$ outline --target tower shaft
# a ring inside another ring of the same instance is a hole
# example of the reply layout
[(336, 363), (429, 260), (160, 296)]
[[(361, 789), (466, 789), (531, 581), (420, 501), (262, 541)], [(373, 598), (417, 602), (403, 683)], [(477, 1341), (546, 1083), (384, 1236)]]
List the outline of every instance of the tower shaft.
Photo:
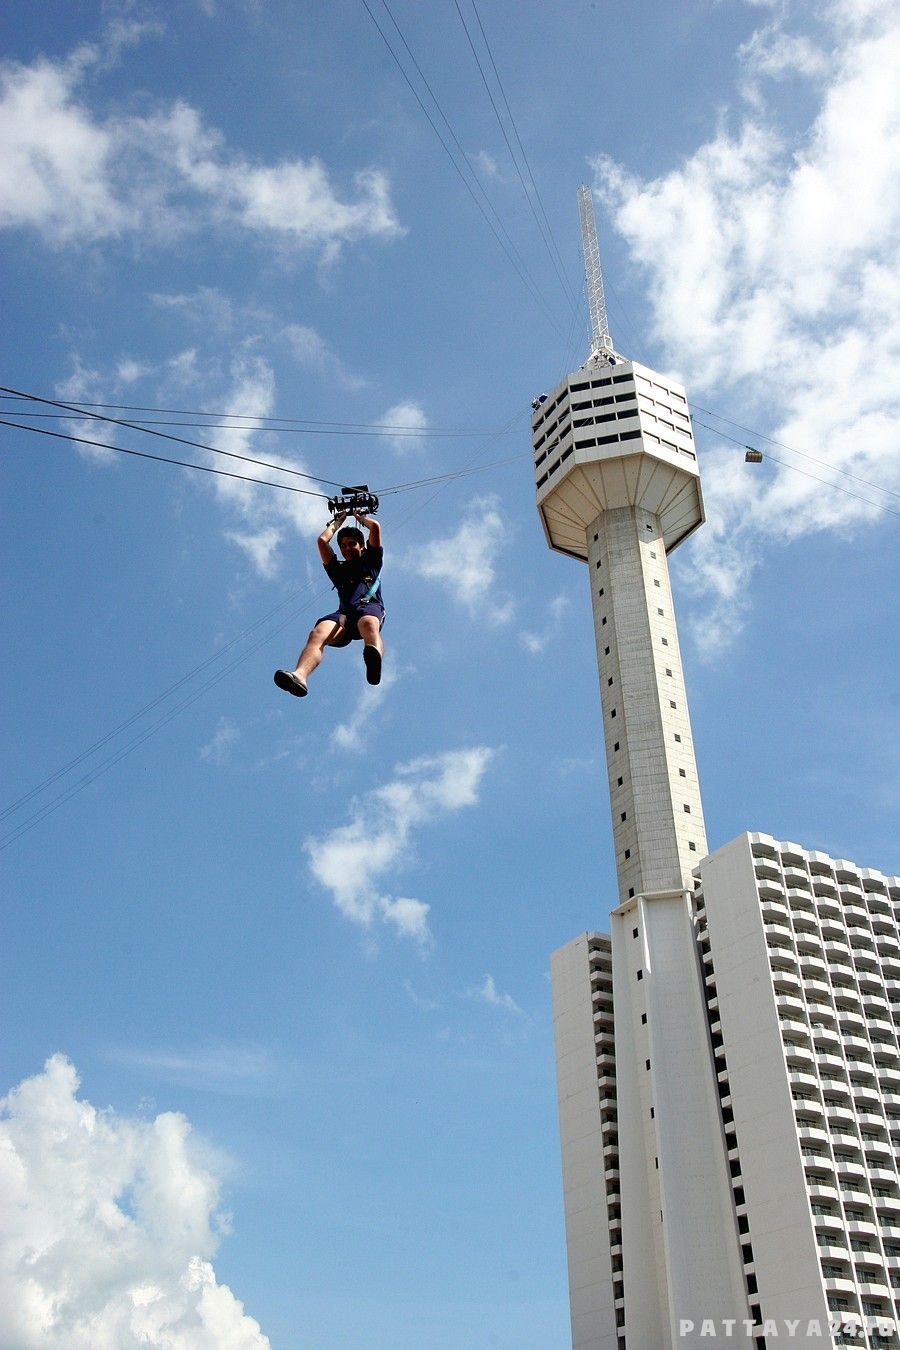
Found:
[(640, 507), (627, 505), (600, 513), (588, 531), (589, 565), (620, 904), (636, 895), (691, 888), (690, 873), (706, 852), (704, 824), (667, 563), (659, 515)]

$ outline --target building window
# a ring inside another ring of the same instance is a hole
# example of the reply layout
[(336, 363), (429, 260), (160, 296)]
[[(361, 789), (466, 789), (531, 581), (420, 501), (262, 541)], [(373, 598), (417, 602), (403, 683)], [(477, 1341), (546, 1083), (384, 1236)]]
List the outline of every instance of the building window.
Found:
[(623, 784), (623, 778), (618, 776), (617, 781), (617, 786), (622, 786)]
[(606, 616), (603, 616), (601, 622), (601, 626), (602, 626), (606, 625), (607, 621), (607, 620)]
[(683, 804), (683, 809), (685, 813), (690, 814), (691, 812), (691, 807), (687, 804)]
[(638, 969), (636, 975), (637, 973), (637, 980), (642, 982), (643, 977), (643, 973), (642, 969)]
[(650, 1060), (646, 1058), (645, 1063), (645, 1070), (649, 1071), (650, 1069)]
[(682, 739), (681, 735), (675, 732), (674, 736), (674, 740), (679, 743), (681, 743)]
[(679, 776), (683, 778), (686, 778), (686, 770), (680, 767), (679, 772)]
[(661, 607), (657, 609), (657, 613), (660, 617), (664, 615), (664, 611)]
[(670, 677), (671, 677), (673, 673), (671, 668), (666, 668), (665, 670), (665, 674)]
[(674, 701), (670, 700), (669, 705), (672, 710), (676, 709), (678, 704)]
[(624, 855), (625, 860), (629, 860), (631, 856), (631, 851), (630, 849), (626, 849)]
[(658, 579), (654, 579), (654, 586), (659, 587), (660, 587), (661, 583)]
[(696, 844), (693, 842), (689, 842), (688, 847), (689, 851), (696, 852)]
[(613, 678), (609, 676), (608, 681), (608, 685), (610, 688), (613, 684)]
[(623, 823), (627, 818), (627, 812), (622, 812), (620, 818)]
[(609, 656), (610, 652), (610, 649), (607, 645), (604, 650), (604, 655)]
[(655, 551), (650, 551), (650, 558), (652, 559), (656, 559), (657, 555)]
[(604, 588), (600, 588), (598, 591), (598, 597), (602, 597), (604, 594)]
[[(647, 1013), (643, 1012), (641, 1015), (641, 1024), (647, 1024)], [(654, 1114), (654, 1108), (651, 1107), (651, 1118)]]
[(633, 928), (632, 933), (633, 938), (637, 938), (638, 936), (638, 932), (639, 932), (638, 928)]
[(614, 744), (614, 752), (618, 752), (620, 748), (620, 744), (618, 742)]
[(610, 713), (610, 717), (614, 719), (617, 715), (617, 712), (615, 708), (613, 708)]
[(634, 898), (635, 893), (634, 888), (629, 888), (628, 894), (628, 898)]
[(669, 645), (668, 640), (669, 639), (663, 638), (661, 640), (662, 645)]

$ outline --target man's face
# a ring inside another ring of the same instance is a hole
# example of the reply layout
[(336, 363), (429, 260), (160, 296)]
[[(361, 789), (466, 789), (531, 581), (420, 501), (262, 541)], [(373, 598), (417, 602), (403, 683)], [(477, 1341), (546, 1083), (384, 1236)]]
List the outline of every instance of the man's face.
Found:
[(350, 561), (359, 557), (363, 550), (363, 545), (356, 537), (347, 535), (338, 540), (340, 550), (344, 560)]

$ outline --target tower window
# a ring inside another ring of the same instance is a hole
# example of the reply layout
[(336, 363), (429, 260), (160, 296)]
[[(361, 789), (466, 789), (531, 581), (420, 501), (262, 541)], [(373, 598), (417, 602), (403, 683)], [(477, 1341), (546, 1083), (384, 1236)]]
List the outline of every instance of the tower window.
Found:
[(598, 591), (598, 597), (602, 597), (605, 593), (604, 588), (600, 588)]
[(637, 938), (638, 936), (638, 930), (639, 929), (635, 928), (632, 930), (632, 934), (633, 938)]
[(613, 678), (609, 676), (608, 681), (608, 685), (610, 688), (613, 684)]
[(671, 677), (673, 673), (671, 668), (665, 668), (665, 674), (670, 677)]
[(622, 777), (618, 777), (617, 782), (617, 786), (622, 786), (623, 784), (623, 779)]
[(690, 814), (691, 812), (691, 807), (687, 804), (683, 804), (683, 809), (685, 813)]
[(669, 705), (671, 709), (676, 709), (677, 705), (675, 701), (670, 700), (670, 704)]
[(624, 853), (624, 856), (625, 860), (626, 860), (630, 859), (631, 855), (631, 851), (630, 849), (626, 849)]
[(606, 625), (607, 621), (607, 620), (606, 616), (603, 616), (601, 622), (601, 626)]
[(610, 653), (610, 649), (607, 645), (604, 650), (604, 655), (608, 656)]
[(668, 640), (669, 639), (663, 638), (661, 640), (662, 645), (666, 645), (667, 646), (669, 645)]
[(696, 852), (696, 844), (693, 842), (689, 842), (688, 847), (689, 851)]
[(654, 586), (659, 587), (662, 585), (658, 579), (654, 579)]
[(652, 559), (656, 559), (657, 555), (655, 551), (650, 551), (650, 558)]
[(664, 611), (661, 607), (657, 609), (657, 613), (660, 617), (664, 615)]
[(686, 776), (686, 770), (682, 768), (680, 769), (679, 770), (679, 776), (683, 778), (687, 777)]
[(620, 817), (621, 821), (621, 822), (625, 822), (627, 818), (627, 812), (622, 812)]
[(628, 894), (628, 898), (634, 898), (634, 888), (629, 888)]
[(675, 732), (674, 736), (674, 740), (679, 743), (681, 743), (682, 739), (681, 735)]
[(610, 713), (610, 718), (615, 718), (617, 715), (617, 711), (614, 707)]
[(642, 969), (638, 969), (636, 973), (636, 977), (638, 981), (642, 981), (643, 977), (643, 973)]
[(620, 744), (618, 742), (614, 744), (614, 752), (618, 752), (620, 748)]

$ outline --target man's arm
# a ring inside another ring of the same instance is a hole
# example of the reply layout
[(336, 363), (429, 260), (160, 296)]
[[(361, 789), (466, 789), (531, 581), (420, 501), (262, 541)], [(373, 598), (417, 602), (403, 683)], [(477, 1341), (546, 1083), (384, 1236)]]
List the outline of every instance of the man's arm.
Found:
[(374, 548), (381, 547), (382, 542), (380, 524), (374, 517), (367, 517), (361, 513), (357, 512), (355, 516), (360, 526), (368, 530), (368, 538), (367, 542), (369, 546)]
[(345, 520), (347, 513), (343, 512), (334, 517), (325, 527), (318, 537), (317, 544), (321, 561), (326, 566), (331, 562), (336, 560), (330, 542), (336, 532)]

